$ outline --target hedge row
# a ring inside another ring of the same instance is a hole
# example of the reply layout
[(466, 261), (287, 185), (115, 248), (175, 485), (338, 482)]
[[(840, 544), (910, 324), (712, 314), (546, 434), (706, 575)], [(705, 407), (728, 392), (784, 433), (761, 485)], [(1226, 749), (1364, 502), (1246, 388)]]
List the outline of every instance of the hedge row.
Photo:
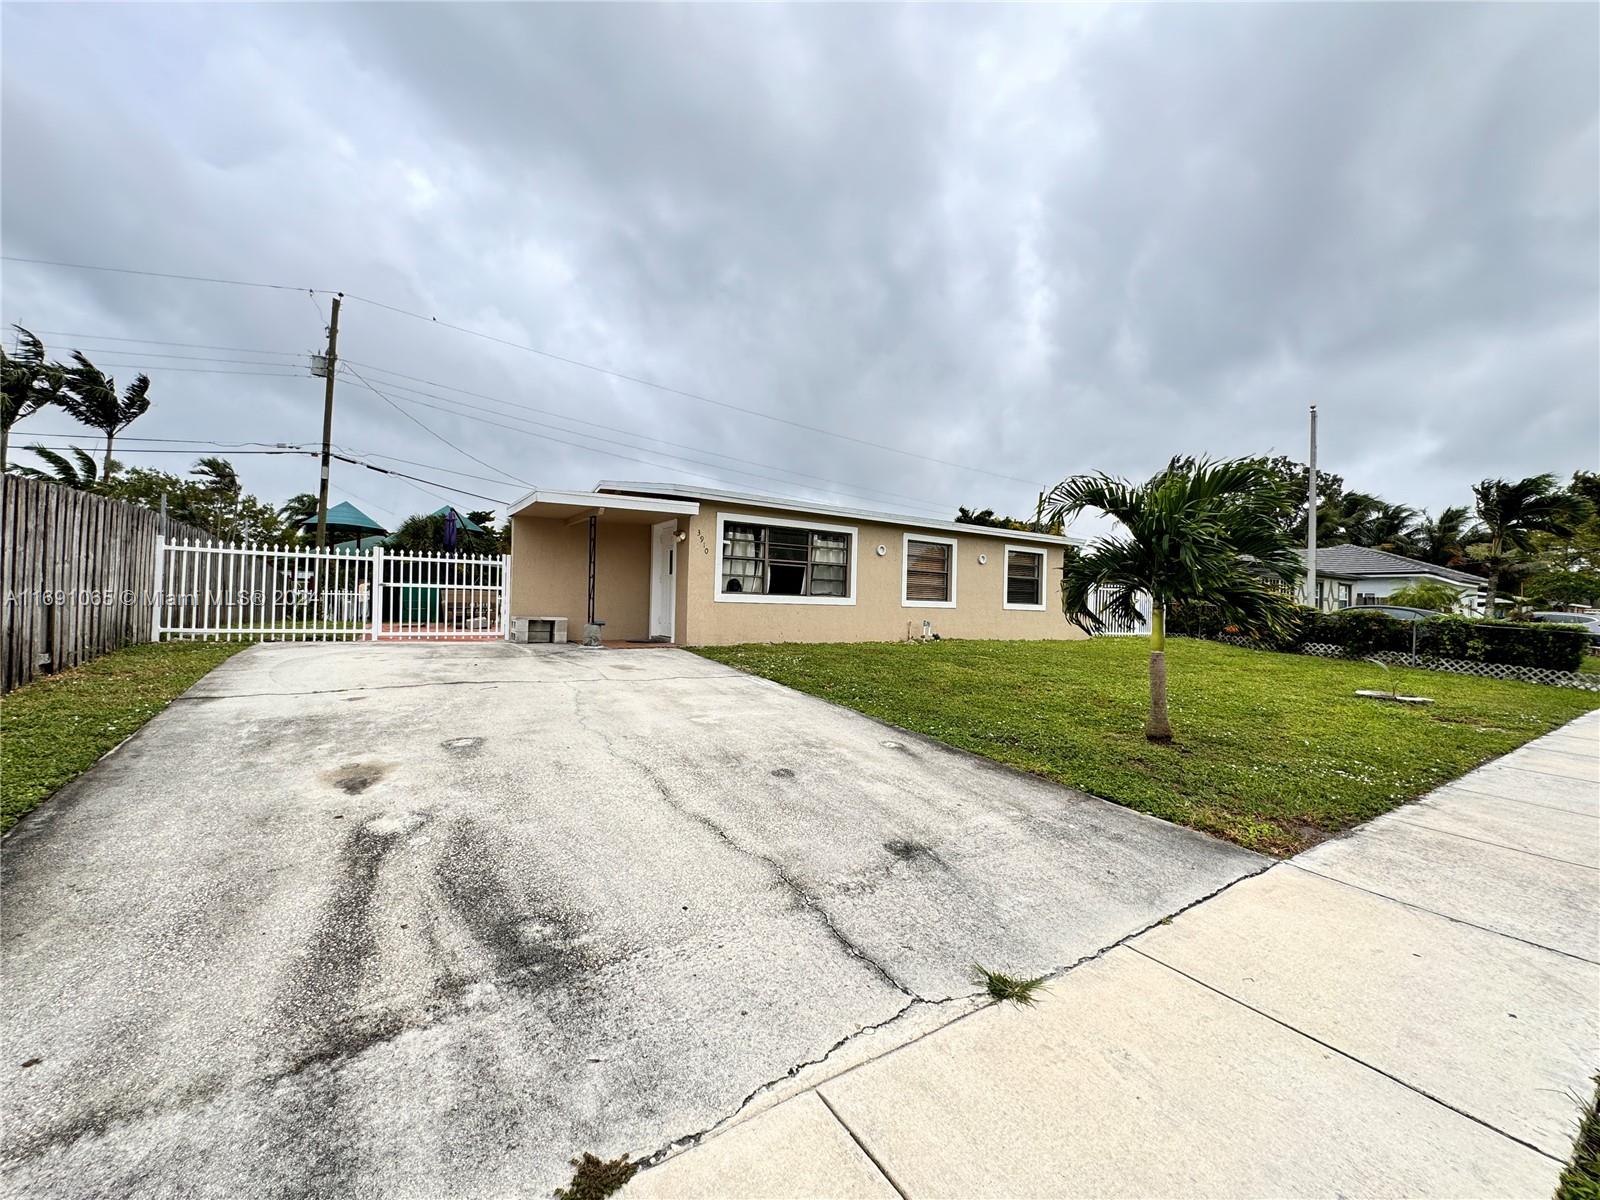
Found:
[(1169, 617), (1169, 630), (1176, 634), (1211, 638), (1224, 633), (1254, 637), (1264, 648), (1293, 651), (1310, 642), (1339, 646), (1348, 657), (1361, 657), (1382, 651), (1412, 653), (1415, 631), (1415, 651), (1420, 655), (1477, 662), (1540, 667), (1563, 671), (1577, 671), (1587, 650), (1588, 639), (1584, 630), (1548, 623), (1477, 619), (1442, 614), (1416, 623), (1401, 621), (1380, 612), (1351, 608), (1325, 614), (1300, 607), (1289, 629), (1280, 635), (1258, 634), (1225, 624), (1209, 606), (1191, 605)]

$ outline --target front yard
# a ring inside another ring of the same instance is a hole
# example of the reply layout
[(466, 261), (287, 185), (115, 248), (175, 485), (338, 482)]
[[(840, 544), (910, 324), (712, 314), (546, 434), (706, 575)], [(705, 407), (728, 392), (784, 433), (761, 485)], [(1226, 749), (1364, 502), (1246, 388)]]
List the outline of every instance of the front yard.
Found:
[[(1141, 734), (1148, 698), (1144, 638), (1100, 638), (1077, 642), (944, 642), (710, 647), (697, 651), (708, 657), (1053, 780), (1268, 853), (1289, 855), (1415, 797), (1600, 705), (1600, 694), (1481, 678), (1247, 650), (1189, 639), (1168, 640), (1170, 709), (1177, 742), (1167, 747), (1149, 744)], [(1431, 706), (1410, 707), (1357, 698), (1354, 690), (1389, 687), (1435, 699)]]

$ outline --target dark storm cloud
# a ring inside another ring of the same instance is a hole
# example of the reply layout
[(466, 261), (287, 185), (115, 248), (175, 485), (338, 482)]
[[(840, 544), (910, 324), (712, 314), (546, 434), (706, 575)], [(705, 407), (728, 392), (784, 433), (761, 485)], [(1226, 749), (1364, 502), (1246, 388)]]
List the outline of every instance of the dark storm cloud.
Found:
[[(1140, 475), (1174, 452), (1300, 451), (1307, 402), (1322, 404), (1325, 461), (1353, 483), (1417, 505), (1459, 502), (1477, 477), (1594, 465), (1600, 454), (1599, 24), (1592, 6), (1317, 6), (1074, 8), (357, 5), (255, 8), (5, 8), (3, 232), (7, 253), (340, 288), (785, 417), (1017, 476), (1017, 481), (950, 469), (677, 398), (351, 303), (341, 342), (348, 358), (698, 447), (711, 466), (632, 463), (418, 407), (413, 416), (514, 477), (554, 485), (712, 473), (728, 486), (799, 494), (827, 492), (818, 476), (877, 491), (864, 505), (1030, 507), (1032, 486), (1086, 468)], [(6, 265), (2, 315), (43, 328), (300, 351), (319, 340), (319, 320), (306, 297)], [(317, 381), (159, 373), (160, 402), (135, 433), (300, 442), (318, 434)], [(358, 448), (487, 474), (352, 382), (341, 383), (338, 440)], [(342, 472), (334, 488), (403, 514), (430, 497), (368, 475)], [(250, 485), (280, 495), (309, 486), (315, 471), (291, 459), (244, 462)], [(459, 485), (508, 497), (517, 483)], [(763, 479), (773, 464), (808, 478)]]

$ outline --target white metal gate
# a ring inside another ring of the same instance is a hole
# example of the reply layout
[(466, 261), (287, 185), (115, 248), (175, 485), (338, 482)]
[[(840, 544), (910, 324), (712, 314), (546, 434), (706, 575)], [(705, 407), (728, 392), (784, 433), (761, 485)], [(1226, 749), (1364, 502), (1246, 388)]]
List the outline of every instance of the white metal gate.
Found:
[(485, 640), (505, 638), (508, 628), (506, 585), (509, 560), (506, 556), (430, 554), (374, 550), (352, 553), (291, 546), (228, 545), (164, 540), (158, 544), (153, 639), (282, 640)]
[(373, 615), (373, 637), (379, 639), (442, 640), (481, 640), (506, 638), (508, 630), (508, 610), (505, 596), (509, 556), (416, 553), (378, 549), (373, 550), (374, 576), (378, 581), (379, 608)]
[(1111, 593), (1109, 589), (1095, 588), (1093, 594), (1092, 601), (1095, 613), (1099, 616), (1104, 626), (1100, 631), (1099, 636), (1135, 636), (1150, 633), (1151, 598), (1148, 593), (1141, 592), (1136, 595), (1135, 603), (1142, 620), (1137, 623), (1131, 623), (1124, 619), (1104, 613), (1102, 605), (1110, 600)]

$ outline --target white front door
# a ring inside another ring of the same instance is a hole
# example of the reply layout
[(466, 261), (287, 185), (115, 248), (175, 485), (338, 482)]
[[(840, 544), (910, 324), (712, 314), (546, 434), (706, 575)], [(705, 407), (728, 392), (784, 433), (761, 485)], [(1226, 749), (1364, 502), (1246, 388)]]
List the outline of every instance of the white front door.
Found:
[(677, 553), (677, 521), (665, 521), (652, 526), (651, 580), (649, 637), (670, 640), (674, 638)]

